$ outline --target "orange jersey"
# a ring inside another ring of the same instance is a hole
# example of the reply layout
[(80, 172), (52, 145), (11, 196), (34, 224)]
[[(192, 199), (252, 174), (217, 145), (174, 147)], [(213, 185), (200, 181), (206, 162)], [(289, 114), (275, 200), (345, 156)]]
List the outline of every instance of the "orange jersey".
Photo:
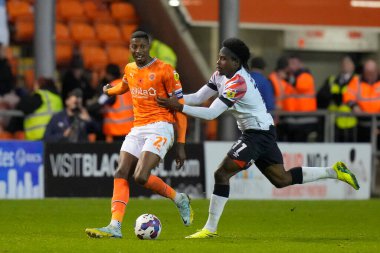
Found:
[(156, 99), (157, 96), (167, 98), (173, 93), (179, 98), (182, 98), (182, 87), (179, 80), (179, 76), (171, 66), (155, 58), (152, 62), (141, 68), (138, 67), (135, 62), (127, 64), (124, 71), (123, 82), (127, 83), (131, 92), (133, 105), (134, 119), (134, 126), (141, 126), (160, 121), (174, 123), (175, 121), (174, 115), (166, 109), (158, 106)]

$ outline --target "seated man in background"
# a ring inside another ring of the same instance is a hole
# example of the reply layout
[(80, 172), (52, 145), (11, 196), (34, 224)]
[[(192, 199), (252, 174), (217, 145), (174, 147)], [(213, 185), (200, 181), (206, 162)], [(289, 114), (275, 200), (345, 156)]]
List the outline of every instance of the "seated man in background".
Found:
[(54, 142), (84, 142), (88, 141), (88, 134), (94, 131), (94, 124), (91, 119), (87, 111), (83, 106), (83, 93), (78, 87), (68, 93), (67, 97), (65, 101), (65, 110), (62, 111), (54, 115), (51, 119), (46, 128), (44, 139), (45, 141)]

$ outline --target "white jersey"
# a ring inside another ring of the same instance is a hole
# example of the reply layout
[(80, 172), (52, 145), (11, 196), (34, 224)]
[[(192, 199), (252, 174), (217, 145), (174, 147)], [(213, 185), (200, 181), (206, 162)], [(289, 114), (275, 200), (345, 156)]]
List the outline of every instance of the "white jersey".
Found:
[(220, 75), (218, 71), (214, 72), (208, 83), (208, 87), (219, 92), (219, 99), (225, 103), (237, 121), (238, 126), (241, 131), (249, 129), (265, 130), (269, 130), (269, 127), (274, 124), (272, 116), (267, 111), (265, 104), (254, 80), (244, 68), (242, 68), (235, 73), (233, 77), (229, 80), (225, 75)]

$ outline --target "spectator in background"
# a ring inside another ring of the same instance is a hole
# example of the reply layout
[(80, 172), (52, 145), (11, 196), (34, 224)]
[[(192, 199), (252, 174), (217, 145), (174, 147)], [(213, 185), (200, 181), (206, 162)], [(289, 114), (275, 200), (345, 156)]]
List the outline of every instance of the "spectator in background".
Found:
[[(132, 99), (130, 91), (129, 91), (121, 95), (110, 97), (104, 94), (100, 95), (96, 103), (90, 106), (89, 109), (90, 113), (96, 117), (98, 125), (102, 127), (102, 136), (104, 135), (106, 142), (119, 141), (123, 141), (133, 126), (133, 114)], [(120, 69), (116, 64), (108, 64), (106, 67), (106, 73), (104, 78), (102, 81), (102, 87), (107, 84), (113, 86), (122, 81)]]
[[(377, 114), (380, 113), (380, 82), (378, 66), (375, 60), (370, 59), (364, 62), (362, 77), (358, 82), (352, 82), (348, 85), (347, 92), (343, 94), (343, 102), (350, 106), (354, 112), (375, 113)], [(365, 142), (370, 141), (371, 131), (371, 122), (369, 117), (366, 117), (358, 117), (358, 141)]]
[(90, 117), (87, 111), (83, 106), (83, 94), (82, 89), (76, 88), (69, 92), (65, 101), (65, 109), (58, 113), (53, 116), (47, 126), (44, 136), (44, 140), (50, 142), (84, 142), (88, 141), (88, 134), (94, 131), (95, 126)]
[(173, 68), (176, 68), (177, 62), (177, 58), (176, 54), (172, 48), (166, 44), (159, 40), (151, 36), (151, 48), (149, 52), (152, 57), (155, 57), (161, 60), (166, 63), (170, 64)]
[(273, 88), (271, 84), (267, 78), (263, 75), (266, 65), (266, 64), (263, 58), (259, 57), (254, 57), (250, 60), (249, 64), (250, 70), (250, 74), (255, 81), (256, 84), (264, 100), (264, 102), (269, 113), (275, 109)]
[(75, 56), (71, 64), (71, 68), (63, 75), (62, 82), (62, 100), (65, 101), (69, 92), (76, 88), (80, 88), (83, 93), (83, 104), (87, 106), (87, 101), (94, 97), (96, 91), (91, 85), (90, 79), (89, 75), (85, 71), (82, 59), (78, 56)]
[[(359, 76), (355, 75), (355, 64), (350, 56), (347, 55), (342, 58), (341, 63), (341, 68), (340, 72), (336, 75), (332, 75), (328, 77), (324, 84), (319, 91), (317, 95), (318, 108), (323, 109), (327, 109), (333, 112), (351, 112), (351, 108), (347, 104), (343, 103), (343, 96), (347, 91), (347, 87), (352, 83), (358, 83), (359, 79)], [(353, 116), (337, 116), (335, 122), (335, 141), (342, 142), (342, 141), (349, 142), (354, 141), (354, 130), (357, 124), (357, 119)]]
[[(289, 82), (294, 88), (290, 93), (285, 95), (291, 95), (293, 98), (290, 104), (293, 112), (313, 112), (317, 110), (316, 94), (315, 89), (314, 79), (309, 70), (304, 67), (304, 65), (299, 56), (295, 55), (291, 55), (289, 58), (289, 69), (290, 71)], [(288, 140), (301, 142), (314, 141), (318, 138), (318, 118), (315, 116), (293, 116), (291, 117), (286, 117), (285, 121), (287, 125)]]
[[(19, 100), (18, 96), (14, 93), (14, 76), (9, 62), (5, 55), (5, 48), (0, 41), (0, 110), (6, 110), (13, 109)], [(9, 117), (0, 115), (0, 139), (6, 139), (11, 138), (11, 134), (5, 130), (8, 126), (9, 121)]]
[(34, 91), (31, 95), (23, 97), (20, 101), (16, 108), (24, 113), (24, 120), (23, 124), (24, 126), (25, 136), (27, 140), (40, 140), (43, 138), (47, 124), (48, 124), (52, 116), (63, 109), (62, 101), (60, 97), (54, 82), (52, 79), (41, 77), (35, 82)]
[(276, 67), (274, 71), (268, 76), (269, 81), (270, 81), (274, 91), (275, 101), (275, 106), (277, 110), (291, 111), (295, 110), (290, 107), (295, 103), (292, 100), (292, 96), (289, 96), (294, 93), (294, 89), (292, 85), (287, 82), (288, 77), (289, 73), (289, 59), (285, 56), (281, 56), (277, 61)]
[[(288, 111), (290, 112), (295, 110), (294, 105), (295, 105), (293, 95), (295, 93), (294, 88), (291, 84), (287, 82), (289, 74), (289, 58), (285, 56), (281, 56), (277, 61), (275, 70), (271, 73), (268, 78), (272, 85), (274, 90), (275, 100), (275, 104), (276, 110)], [(280, 116), (275, 118), (276, 124), (276, 128), (278, 135), (278, 141), (287, 141), (287, 131), (286, 116)]]
[(14, 78), (10, 64), (5, 54), (5, 48), (1, 42), (0, 43), (0, 96), (3, 96), (13, 90), (14, 82)]

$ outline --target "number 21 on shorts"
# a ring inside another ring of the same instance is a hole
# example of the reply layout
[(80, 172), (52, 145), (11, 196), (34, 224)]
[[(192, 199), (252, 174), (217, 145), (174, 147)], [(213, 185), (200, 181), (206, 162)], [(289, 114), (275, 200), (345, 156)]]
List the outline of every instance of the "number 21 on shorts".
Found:
[(154, 141), (153, 145), (156, 149), (160, 150), (162, 146), (166, 144), (167, 140), (167, 138), (166, 137), (158, 136), (157, 136), (155, 141)]

